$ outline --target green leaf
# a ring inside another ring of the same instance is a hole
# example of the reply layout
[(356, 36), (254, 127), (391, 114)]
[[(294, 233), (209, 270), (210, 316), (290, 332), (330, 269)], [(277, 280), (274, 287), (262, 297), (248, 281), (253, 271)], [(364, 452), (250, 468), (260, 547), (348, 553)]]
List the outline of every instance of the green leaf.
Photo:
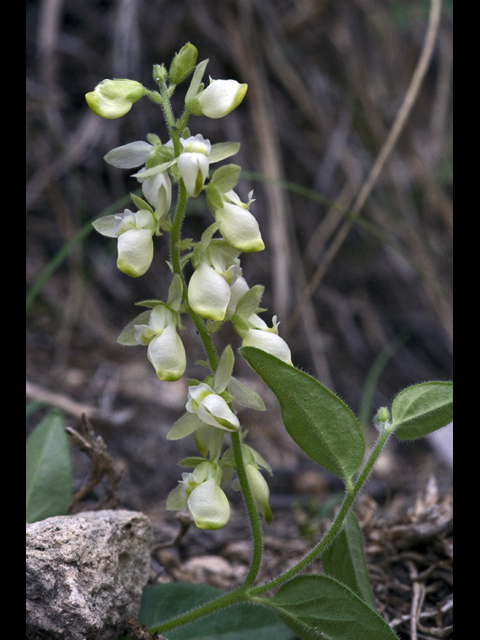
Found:
[(333, 578), (325, 575), (308, 575), (294, 578), (283, 586), (277, 594), (271, 598), (255, 598), (255, 601), (274, 609), (279, 617), (303, 640), (398, 640), (397, 636), (381, 616), (361, 600), (353, 591)]
[(220, 358), (214, 380), (214, 388), (215, 393), (220, 394), (226, 389), (231, 377), (234, 365), (234, 361), (235, 359), (231, 345), (226, 346)]
[(186, 437), (192, 433), (201, 426), (204, 424), (202, 422), (195, 413), (186, 412), (175, 422), (169, 431), (166, 436), (168, 440), (178, 440)]
[(62, 412), (52, 408), (30, 434), (26, 443), (26, 521), (31, 523), (53, 516), (66, 514), (68, 506), (72, 498), (72, 474), (70, 444), (68, 437), (65, 431), (66, 424)]
[[(295, 634), (272, 613), (248, 603), (235, 604), (191, 623), (168, 632), (168, 640), (245, 640), (249, 638), (257, 640), (295, 640)], [(202, 584), (171, 583), (147, 586), (143, 591), (139, 622), (152, 629), (170, 619), (208, 602), (223, 594), (221, 590)]]
[(411, 440), (423, 437), (432, 432), (445, 426), (453, 420), (453, 382), (432, 381), (411, 386), (405, 389), (396, 396), (392, 404), (392, 427), (397, 437), (403, 440)]
[(138, 196), (134, 193), (129, 194), (131, 195), (132, 200), (139, 210), (146, 210), (153, 214), (154, 212), (152, 208), (145, 200)]
[(250, 365), (263, 379), (277, 397), (281, 407), (283, 422), (290, 436), (313, 460), (334, 474), (345, 479), (350, 479), (361, 463), (364, 455), (365, 443), (360, 427), (352, 411), (333, 393), (311, 376), (288, 364), (266, 352), (253, 347), (242, 347), (240, 352)]
[[(125, 346), (137, 346), (139, 344), (135, 338), (135, 325), (149, 324), (148, 323), (150, 316), (151, 310), (147, 310), (138, 315), (136, 318), (129, 323), (127, 325), (122, 331), (117, 340), (118, 343)], [(146, 300), (142, 304), (146, 305)]]
[(336, 579), (350, 588), (370, 606), (375, 608), (363, 546), (363, 535), (355, 513), (351, 510), (347, 516), (341, 531), (332, 543), (322, 555), (322, 564), (326, 574)]
[(218, 143), (212, 145), (210, 153), (208, 157), (210, 164), (218, 162), (238, 153), (241, 145), (237, 142), (224, 142)]
[(223, 166), (216, 170), (213, 174), (207, 190), (207, 192), (212, 184), (219, 192), (223, 194), (235, 188), (238, 182), (241, 170), (241, 167), (235, 164), (229, 164)]
[(246, 407), (261, 411), (265, 411), (266, 407), (263, 400), (259, 394), (237, 379), (232, 376), (227, 386), (229, 393), (234, 397), (234, 401), (239, 404)]

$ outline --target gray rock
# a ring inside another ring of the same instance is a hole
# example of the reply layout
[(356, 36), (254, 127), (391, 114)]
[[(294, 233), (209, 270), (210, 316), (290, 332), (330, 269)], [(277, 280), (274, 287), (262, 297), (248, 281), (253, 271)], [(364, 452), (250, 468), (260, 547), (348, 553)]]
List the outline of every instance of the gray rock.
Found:
[(26, 573), (27, 577), (27, 640), (118, 640), (129, 628), (125, 621), (130, 615), (136, 618), (139, 612), (142, 590), (148, 580), (150, 567), (150, 553), (153, 541), (152, 529), (148, 518), (141, 513), (122, 510), (105, 510), (50, 518), (27, 525)]

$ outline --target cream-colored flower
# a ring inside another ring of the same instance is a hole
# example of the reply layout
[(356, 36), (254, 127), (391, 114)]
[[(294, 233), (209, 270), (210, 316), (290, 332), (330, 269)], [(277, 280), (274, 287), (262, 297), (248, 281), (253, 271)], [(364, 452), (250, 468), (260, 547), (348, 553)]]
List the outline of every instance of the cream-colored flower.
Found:
[(121, 117), (130, 111), (133, 104), (145, 95), (145, 87), (138, 82), (126, 79), (115, 79), (113, 80), (105, 80), (98, 84), (93, 91), (86, 94), (85, 98), (91, 110), (97, 115), (107, 119), (115, 119)]

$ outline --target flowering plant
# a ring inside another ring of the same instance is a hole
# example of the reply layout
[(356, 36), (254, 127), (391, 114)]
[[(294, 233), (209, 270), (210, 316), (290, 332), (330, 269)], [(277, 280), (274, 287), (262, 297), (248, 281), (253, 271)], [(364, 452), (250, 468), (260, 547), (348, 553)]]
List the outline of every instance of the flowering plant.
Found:
[[(126, 210), (94, 221), (94, 228), (107, 237), (118, 238), (118, 268), (127, 275), (140, 278), (152, 266), (155, 237), (169, 234), (171, 279), (166, 301), (155, 299), (139, 302), (145, 309), (126, 326), (119, 338), (121, 345), (147, 345), (147, 356), (161, 381), (179, 380), (186, 372), (187, 359), (181, 336), (183, 316), (192, 320), (205, 348), (207, 373), (202, 380), (190, 380), (184, 414), (173, 424), (166, 438), (175, 440), (192, 436), (199, 454), (179, 463), (194, 470), (185, 472), (167, 499), (167, 510), (188, 509), (197, 527), (215, 530), (228, 524), (231, 510), (225, 487), (231, 482), (241, 489), (253, 536), (253, 554), (250, 569), (241, 587), (174, 619), (151, 626), (150, 632), (165, 632), (236, 603), (251, 602), (268, 608), (301, 639), (352, 637), (386, 640), (397, 636), (374, 608), (358, 525), (352, 506), (386, 441), (393, 433), (401, 439), (416, 439), (446, 425), (452, 418), (452, 384), (445, 382), (432, 382), (411, 386), (397, 395), (390, 410), (382, 406), (374, 419), (380, 436), (365, 460), (365, 441), (356, 417), (340, 399), (312, 377), (293, 366), (291, 350), (279, 333), (276, 315), (270, 327), (260, 316), (263, 286), (249, 286), (242, 274), (240, 253), (262, 251), (265, 246), (257, 220), (250, 209), (254, 201), (251, 192), (244, 203), (235, 191), (242, 168), (228, 163), (213, 171), (211, 166), (237, 154), (240, 144), (230, 142), (214, 143), (188, 129), (189, 116), (224, 117), (241, 104), (248, 87), (234, 80), (211, 80), (205, 88), (202, 81), (208, 60), (197, 63), (197, 49), (189, 43), (176, 54), (169, 68), (156, 64), (152, 73), (159, 90), (154, 92), (131, 80), (104, 80), (86, 98), (94, 113), (109, 119), (125, 115), (136, 101), (145, 96), (162, 108), (168, 130), (168, 139), (163, 143), (158, 135), (149, 134), (146, 141), (131, 142), (109, 152), (104, 159), (119, 169), (135, 169), (144, 197), (131, 196), (138, 211)], [(261, 470), (272, 473), (267, 461), (245, 442), (246, 433), (237, 416), (237, 404), (263, 411), (266, 407), (258, 394), (234, 377), (235, 353), (229, 344), (219, 356), (212, 335), (228, 321), (241, 339), (240, 354), (276, 394), (287, 433), (312, 459), (343, 480), (346, 493), (338, 514), (326, 534), (302, 560), (265, 585), (255, 585), (262, 558), (262, 517), (268, 525), (272, 520), (268, 484)], [(181, 232), (187, 201), (204, 195), (213, 220), (197, 241), (182, 241)], [(170, 99), (175, 89), (191, 75), (184, 110), (178, 119), (173, 116)], [(322, 555), (325, 574), (300, 576), (301, 570)], [(179, 196), (172, 211), (172, 186)], [(185, 275), (187, 262), (194, 270), (189, 279)], [(263, 594), (279, 588), (273, 597)]]

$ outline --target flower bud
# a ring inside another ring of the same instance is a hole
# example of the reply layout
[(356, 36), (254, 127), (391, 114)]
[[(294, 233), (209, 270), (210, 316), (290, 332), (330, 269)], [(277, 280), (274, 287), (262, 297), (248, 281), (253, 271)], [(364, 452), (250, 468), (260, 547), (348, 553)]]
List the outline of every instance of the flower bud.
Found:
[[(247, 84), (241, 84), (234, 80), (211, 80), (209, 86), (202, 91), (193, 98), (191, 111), (196, 115), (203, 115), (210, 118), (217, 119), (225, 116), (235, 109), (242, 101), (246, 93), (248, 86)], [(189, 103), (185, 106), (190, 109)]]
[(145, 95), (145, 88), (141, 83), (127, 79), (115, 79), (113, 80), (105, 80), (98, 84), (93, 91), (86, 94), (85, 98), (91, 110), (97, 115), (107, 119), (114, 119), (122, 116), (129, 112), (133, 104)]
[(246, 467), (246, 471), (249, 482), (257, 509), (265, 518), (267, 524), (270, 524), (272, 519), (272, 514), (269, 502), (269, 488), (267, 483), (261, 472), (253, 465), (247, 463)]
[(188, 42), (175, 56), (172, 61), (169, 72), (169, 81), (174, 84), (179, 84), (185, 80), (188, 77), (195, 67), (198, 55), (198, 52), (195, 46)]
[(153, 68), (153, 77), (155, 81), (157, 84), (162, 85), (165, 80), (167, 80), (168, 76), (168, 72), (164, 64), (155, 64)]

